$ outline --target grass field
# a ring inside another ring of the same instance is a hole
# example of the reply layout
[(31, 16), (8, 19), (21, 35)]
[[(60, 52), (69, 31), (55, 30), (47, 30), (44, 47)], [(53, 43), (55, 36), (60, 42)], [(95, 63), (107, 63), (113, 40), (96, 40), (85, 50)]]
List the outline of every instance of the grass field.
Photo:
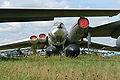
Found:
[(74, 59), (63, 57), (58, 56), (54, 56), (49, 58), (45, 58), (44, 56), (39, 56), (36, 55), (25, 58), (0, 58), (0, 80), (120, 80), (120, 56), (108, 57), (90, 56), (80, 56)]

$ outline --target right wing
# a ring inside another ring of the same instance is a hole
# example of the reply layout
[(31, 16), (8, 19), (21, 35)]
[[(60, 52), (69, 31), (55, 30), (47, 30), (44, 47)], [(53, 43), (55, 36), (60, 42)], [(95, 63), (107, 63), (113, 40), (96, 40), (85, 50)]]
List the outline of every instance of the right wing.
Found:
[[(38, 49), (39, 47), (41, 49), (45, 47), (47, 40), (44, 40), (39, 38), (39, 39), (36, 40), (38, 41), (34, 40), (33, 42), (29, 39), (22, 40), (10, 43), (0, 45), (0, 50), (13, 49), (17, 48), (21, 48), (32, 47), (32, 45), (36, 45)], [(45, 39), (47, 39), (46, 37)], [(34, 41), (35, 43), (33, 43)], [(37, 42), (38, 43), (36, 43), (36, 42)]]
[(17, 48), (21, 48), (30, 47), (32, 44), (31, 45), (30, 40), (29, 40), (25, 39), (27, 40), (22, 40), (15, 42), (4, 44), (0, 45), (0, 50), (12, 49)]
[(3, 22), (19, 22), (34, 21), (45, 21), (54, 20), (55, 17), (82, 17), (80, 16), (89, 17), (104, 16), (111, 16), (109, 17), (117, 15), (120, 13), (120, 10), (116, 10), (112, 9), (111, 10), (107, 9), (41, 9), (31, 8), (33, 9), (29, 8), (0, 8), (0, 20), (1, 24)]

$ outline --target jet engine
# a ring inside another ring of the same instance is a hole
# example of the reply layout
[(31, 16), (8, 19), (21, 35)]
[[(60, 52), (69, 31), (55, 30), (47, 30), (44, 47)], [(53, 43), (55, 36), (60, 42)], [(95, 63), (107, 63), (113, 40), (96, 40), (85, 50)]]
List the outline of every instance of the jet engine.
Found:
[(74, 58), (78, 56), (80, 52), (80, 51), (79, 47), (75, 44), (72, 44), (68, 45), (65, 49), (65, 53), (66, 57), (69, 57)]
[(38, 42), (37, 36), (33, 35), (30, 37), (30, 43), (35, 44), (39, 43)]
[(79, 38), (86, 38), (88, 34), (89, 28), (89, 20), (87, 18), (83, 17), (82, 17), (78, 20), (77, 24), (74, 24), (76, 25), (72, 27), (68, 35), (68, 37), (71, 41), (76, 42), (79, 40), (81, 39)]
[(40, 34), (39, 37), (38, 41), (39, 39), (39, 42), (46, 42), (46, 35), (44, 34)]
[(117, 48), (120, 48), (120, 36), (119, 36), (116, 41), (116, 44)]
[(86, 18), (83, 17), (79, 19), (78, 22), (79, 27), (84, 28), (90, 27), (89, 26), (89, 20)]
[(49, 46), (46, 50), (46, 56), (49, 56), (57, 54), (57, 48), (54, 46)]

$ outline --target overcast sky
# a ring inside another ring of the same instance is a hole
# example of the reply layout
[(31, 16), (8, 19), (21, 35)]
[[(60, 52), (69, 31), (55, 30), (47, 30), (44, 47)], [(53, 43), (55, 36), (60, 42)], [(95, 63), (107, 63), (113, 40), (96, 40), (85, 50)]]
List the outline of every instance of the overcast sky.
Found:
[[(43, 21), (31, 22), (27, 22), (17, 23), (19, 22), (11, 23), (1, 23), (0, 26), (0, 44), (2, 44), (12, 42), (18, 40), (29, 38), (31, 35), (35, 35), (37, 36), (41, 33), (45, 33), (47, 34), (52, 27), (53, 23), (58, 22), (56, 21), (63, 22), (68, 30), (69, 31), (72, 26), (77, 22), (78, 18), (58, 18), (53, 21)], [(0, 0), (0, 7), (12, 7), (35, 8), (83, 8), (81, 9), (85, 8), (89, 9), (93, 8), (107, 9), (105, 8), (114, 9), (120, 9), (120, 0)], [(101, 17), (93, 18), (91, 17), (89, 18), (90, 22), (90, 26), (94, 27), (100, 25), (111, 22), (115, 21), (120, 19), (120, 15), (113, 17), (110, 18), (106, 17)], [(92, 38), (92, 40), (98, 42), (111, 45), (115, 45), (115, 39), (109, 38)]]

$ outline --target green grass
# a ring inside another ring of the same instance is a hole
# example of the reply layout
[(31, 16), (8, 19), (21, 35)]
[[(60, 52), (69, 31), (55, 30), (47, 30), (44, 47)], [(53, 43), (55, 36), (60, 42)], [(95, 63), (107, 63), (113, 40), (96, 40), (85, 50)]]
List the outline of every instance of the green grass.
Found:
[(73, 59), (64, 57), (56, 56), (51, 57), (47, 58), (43, 57), (45, 56), (39, 56), (36, 55), (25, 58), (0, 58), (0, 80), (119, 80), (120, 78), (120, 56), (108, 57), (90, 56), (80, 56), (76, 58)]

